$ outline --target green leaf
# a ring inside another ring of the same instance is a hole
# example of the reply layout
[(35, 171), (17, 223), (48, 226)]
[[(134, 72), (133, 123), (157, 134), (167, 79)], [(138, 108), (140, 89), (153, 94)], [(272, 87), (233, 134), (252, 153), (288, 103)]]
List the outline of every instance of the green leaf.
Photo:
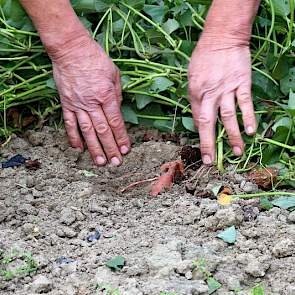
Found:
[(57, 90), (56, 84), (53, 78), (49, 78), (46, 82), (47, 87), (52, 89)]
[(193, 118), (189, 117), (182, 117), (182, 123), (185, 128), (190, 131), (195, 132), (196, 132), (195, 125), (194, 127), (194, 122)]
[(279, 207), (283, 209), (289, 209), (295, 207), (295, 194), (294, 192), (294, 197), (290, 196), (291, 197), (283, 196), (278, 198), (272, 201), (271, 203), (275, 206)]
[(211, 294), (218, 290), (218, 289), (222, 287), (222, 284), (217, 281), (217, 280), (212, 277), (209, 277), (207, 280), (208, 290), (208, 294)]
[(213, 192), (214, 196), (217, 196), (220, 190), (223, 185), (221, 184), (216, 184), (216, 186), (215, 184), (211, 190)]
[(164, 17), (167, 10), (166, 6), (162, 5), (144, 5), (144, 12), (150, 16), (154, 22), (161, 24), (162, 24), (163, 20)]
[(134, 124), (138, 124), (138, 118), (136, 114), (131, 107), (127, 105), (123, 105), (121, 109), (125, 122), (128, 122)]
[(279, 127), (285, 127), (289, 129), (291, 125), (291, 121), (290, 117), (283, 117), (277, 121), (272, 127), (272, 129), (275, 133), (277, 129)]
[(166, 90), (171, 87), (171, 86), (175, 84), (167, 78), (163, 77), (158, 77), (154, 78), (151, 86), (150, 87), (150, 91), (155, 93), (159, 93)]
[(281, 16), (284, 17), (290, 14), (290, 4), (289, 0), (272, 0), (274, 6), (275, 12), (276, 14)]
[(230, 244), (232, 244), (236, 242), (236, 231), (235, 226), (231, 226), (223, 231), (217, 235), (217, 237)]
[[(253, 95), (256, 97), (264, 99), (277, 99), (279, 94), (279, 88), (269, 79), (260, 73), (255, 71), (252, 74), (252, 81)], [(289, 94), (289, 89), (288, 92)]]
[(179, 28), (179, 23), (174, 19), (169, 19), (162, 25), (164, 26), (162, 26), (165, 31), (169, 34), (173, 33), (175, 31)]
[(21, 3), (17, 0), (5, 0), (3, 5), (1, 2), (1, 7), (3, 11), (5, 17), (8, 24), (19, 29), (30, 31), (35, 31), (34, 27), (30, 19), (20, 4)]
[(127, 75), (122, 75), (121, 78), (121, 84), (123, 88), (125, 88), (131, 80), (131, 78)]
[(117, 256), (114, 258), (109, 260), (105, 265), (110, 268), (110, 269), (115, 271), (120, 270), (124, 267), (125, 263), (125, 259), (121, 256)]
[(98, 176), (96, 174), (90, 171), (84, 170), (82, 170), (81, 173), (83, 175), (86, 177), (91, 177)]
[(153, 124), (154, 128), (156, 128), (160, 130), (160, 131), (167, 132), (172, 132), (173, 126), (173, 121), (163, 120), (155, 120)]
[(289, 73), (281, 80), (280, 81), (280, 87), (282, 92), (286, 95), (288, 95), (290, 92), (291, 89), (294, 93), (295, 91), (295, 67), (293, 67), (289, 69)]
[(291, 110), (295, 110), (295, 93), (290, 89), (288, 104), (288, 109)]
[(251, 292), (251, 295), (263, 295), (265, 294), (264, 289), (262, 286), (258, 285), (254, 287)]
[(260, 207), (265, 210), (269, 210), (273, 208), (273, 204), (271, 203), (267, 197), (264, 197), (260, 199)]
[(74, 9), (78, 12), (87, 13), (100, 12), (104, 12), (117, 2), (116, 0), (71, 0), (72, 5)]
[(144, 108), (150, 103), (154, 100), (153, 99), (151, 96), (139, 94), (136, 94), (135, 97), (137, 108), (140, 110)]

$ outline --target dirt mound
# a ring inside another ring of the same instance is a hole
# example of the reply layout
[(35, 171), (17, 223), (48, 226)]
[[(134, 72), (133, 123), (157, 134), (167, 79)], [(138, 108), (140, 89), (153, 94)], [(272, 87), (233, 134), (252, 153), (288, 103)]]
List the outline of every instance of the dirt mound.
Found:
[[(171, 294), (210, 294), (213, 285), (219, 285), (216, 294), (250, 294), (250, 290), (258, 284), (265, 287), (267, 294), (295, 294), (295, 215), (285, 210), (274, 208), (269, 211), (261, 211), (252, 201), (238, 202), (226, 207), (219, 206), (215, 199), (197, 197), (187, 193), (184, 184), (174, 186), (172, 190), (154, 198), (149, 197), (149, 185), (145, 184), (121, 194), (121, 189), (133, 182), (158, 176), (160, 164), (179, 158), (179, 147), (173, 144), (157, 142), (147, 142), (133, 148), (121, 167), (94, 168), (88, 153), (81, 154), (69, 147), (63, 130), (55, 131), (47, 127), (41, 132), (28, 132), (25, 139), (16, 137), (1, 152), (2, 160), (18, 154), (41, 161), (41, 169), (31, 170), (24, 167), (0, 169), (0, 294), (36, 294), (45, 293), (53, 295), (104, 294), (148, 295)], [(231, 172), (222, 177), (211, 171), (198, 178), (198, 189), (209, 189), (218, 183), (230, 185), (236, 192), (255, 189), (240, 175)], [(229, 244), (216, 237), (221, 231), (234, 225), (237, 231), (236, 244)], [(124, 258), (124, 268), (115, 272), (104, 266), (106, 262), (118, 256)]]

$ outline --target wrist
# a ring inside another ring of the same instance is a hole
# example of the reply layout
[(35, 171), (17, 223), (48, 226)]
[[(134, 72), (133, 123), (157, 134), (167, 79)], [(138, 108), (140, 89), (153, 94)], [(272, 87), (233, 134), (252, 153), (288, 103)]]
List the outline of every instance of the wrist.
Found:
[(236, 47), (248, 47), (250, 43), (250, 37), (251, 35), (242, 31), (238, 32), (228, 31), (219, 32), (221, 31), (212, 29), (214, 30), (209, 29), (211, 30), (204, 30), (197, 44), (198, 47), (211, 47), (214, 49), (224, 49)]

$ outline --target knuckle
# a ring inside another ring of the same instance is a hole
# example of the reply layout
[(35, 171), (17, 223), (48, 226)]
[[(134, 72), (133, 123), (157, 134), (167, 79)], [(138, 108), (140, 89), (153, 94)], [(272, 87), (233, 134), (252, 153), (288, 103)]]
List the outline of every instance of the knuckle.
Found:
[(71, 129), (76, 127), (76, 122), (72, 120), (68, 119), (64, 119), (64, 121), (65, 127)]
[(209, 117), (204, 114), (200, 114), (199, 118), (198, 119), (198, 125), (202, 126), (206, 126), (210, 125), (211, 121)]
[(200, 148), (202, 152), (202, 153), (206, 153), (211, 152), (212, 148), (212, 144), (211, 144), (208, 142), (201, 142), (200, 144)]
[(220, 111), (222, 119), (226, 120), (231, 119), (236, 116), (236, 114), (234, 110), (226, 108), (222, 109), (220, 110), (222, 111)]
[(110, 124), (111, 128), (123, 128), (123, 124), (120, 116), (118, 115), (114, 115), (109, 121), (109, 126)]
[(249, 104), (251, 101), (250, 95), (249, 94), (244, 92), (244, 93), (239, 94), (238, 98), (239, 102), (239, 104), (244, 105)]
[(92, 131), (92, 127), (91, 123), (85, 122), (81, 122), (79, 125), (82, 132), (83, 133), (87, 133), (91, 131)]
[(107, 123), (103, 122), (96, 122), (94, 125), (94, 127), (96, 131), (99, 135), (103, 135), (109, 132), (109, 128), (110, 129)]

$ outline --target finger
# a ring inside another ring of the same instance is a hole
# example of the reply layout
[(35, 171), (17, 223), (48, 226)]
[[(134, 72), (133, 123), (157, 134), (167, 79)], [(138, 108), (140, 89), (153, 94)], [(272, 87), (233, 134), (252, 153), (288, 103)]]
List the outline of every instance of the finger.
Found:
[(115, 86), (116, 98), (119, 104), (119, 106), (121, 105), (123, 97), (122, 99), (122, 92), (121, 81), (120, 72), (121, 71), (117, 70), (115, 76), (115, 84), (114, 84)]
[(251, 85), (241, 85), (237, 90), (237, 94), (236, 92), (239, 107), (242, 113), (243, 122), (245, 127), (246, 132), (249, 136), (255, 134), (257, 126), (256, 120), (253, 103), (251, 93)]
[(97, 136), (91, 120), (87, 113), (86, 112), (81, 110), (82, 111), (77, 112), (76, 114), (80, 128), (81, 131), (88, 147), (89, 152), (91, 155), (95, 163), (100, 166), (106, 164), (106, 158), (102, 148), (97, 138)]
[(76, 117), (75, 113), (71, 112), (70, 110), (64, 109), (63, 110), (63, 114), (65, 127), (68, 137), (70, 145), (74, 148), (76, 148), (82, 151), (83, 151), (83, 142), (80, 135)]
[(116, 100), (113, 99), (105, 103), (102, 107), (103, 107), (103, 111), (107, 119), (108, 123), (111, 128), (116, 141), (121, 153), (123, 154), (127, 154), (130, 150), (131, 145), (129, 137), (127, 133), (122, 115), (118, 104)]
[(119, 166), (122, 162), (122, 157), (112, 132), (112, 130), (109, 124), (101, 107), (102, 106), (98, 106), (97, 110), (94, 112), (90, 112), (89, 114), (97, 135), (106, 155), (110, 163), (115, 166)]
[(201, 103), (200, 111), (198, 120), (199, 128), (198, 127), (200, 138), (200, 147), (202, 155), (202, 159), (204, 164), (209, 165), (213, 164), (215, 157), (215, 128), (217, 117), (217, 108), (216, 104), (217, 98), (207, 98), (209, 97), (203, 99)]
[(193, 114), (194, 124), (197, 129), (199, 125), (199, 121), (200, 107), (200, 102), (197, 100), (193, 100), (191, 104), (192, 112)]
[(244, 144), (241, 136), (237, 119), (236, 115), (235, 96), (235, 95), (232, 91), (231, 93), (225, 94), (221, 97), (220, 104), (220, 109), (221, 119), (227, 132), (229, 139), (230, 144), (232, 147), (233, 151), (236, 156), (241, 156), (243, 152), (244, 146)]

